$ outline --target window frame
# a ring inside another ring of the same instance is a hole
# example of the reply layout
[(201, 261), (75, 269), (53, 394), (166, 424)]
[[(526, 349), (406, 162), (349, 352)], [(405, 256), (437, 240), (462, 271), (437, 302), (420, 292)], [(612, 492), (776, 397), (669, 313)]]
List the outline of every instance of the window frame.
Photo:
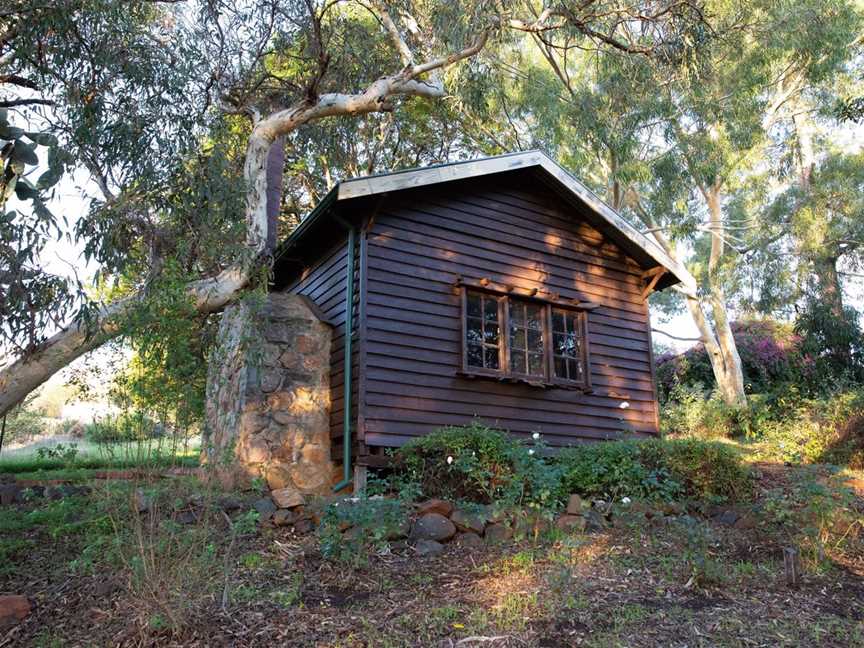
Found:
[[(471, 377), (490, 377), (505, 381), (523, 382), (533, 386), (578, 389), (586, 392), (591, 391), (590, 351), (588, 341), (587, 313), (598, 306), (592, 303), (571, 302), (555, 299), (546, 299), (536, 296), (536, 291), (532, 294), (520, 294), (510, 290), (497, 288), (486, 283), (477, 285), (460, 280), (461, 326), (461, 368), (458, 373)], [(511, 371), (510, 355), (511, 349), (510, 333), (511, 305), (513, 301), (540, 305), (543, 311), (543, 375), (537, 375)], [(499, 369), (469, 366), (467, 337), (468, 315), (467, 301), (469, 292), (495, 298), (498, 302), (499, 348)], [(584, 377), (581, 381), (556, 376), (554, 366), (552, 309), (563, 310), (574, 315), (578, 323), (581, 343), (579, 360), (582, 364)]]

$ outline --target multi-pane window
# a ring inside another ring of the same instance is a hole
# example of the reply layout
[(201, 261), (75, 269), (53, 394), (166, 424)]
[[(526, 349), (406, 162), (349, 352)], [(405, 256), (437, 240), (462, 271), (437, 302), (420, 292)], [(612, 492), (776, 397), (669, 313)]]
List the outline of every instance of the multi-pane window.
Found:
[(490, 375), (527, 381), (531, 383), (558, 384), (587, 387), (589, 383), (585, 312), (536, 299), (522, 299), (512, 295), (464, 289), (463, 297), (464, 325), (463, 369), (466, 373)]
[(466, 342), (467, 364), (472, 367), (497, 371), (501, 368), (501, 353), (500, 298), (484, 293), (471, 292), (467, 295), (466, 306)]
[(553, 364), (555, 376), (562, 379), (580, 382), (584, 380), (584, 371), (582, 345), (582, 322), (578, 313), (552, 307)]
[(542, 305), (530, 302), (509, 300), (509, 347), (510, 369), (511, 373), (535, 376), (545, 376), (544, 339), (544, 325), (545, 309)]

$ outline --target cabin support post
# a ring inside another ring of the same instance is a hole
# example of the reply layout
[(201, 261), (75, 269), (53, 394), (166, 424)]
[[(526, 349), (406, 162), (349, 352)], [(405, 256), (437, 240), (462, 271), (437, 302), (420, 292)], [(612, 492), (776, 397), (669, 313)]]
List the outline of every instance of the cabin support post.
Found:
[(349, 486), (353, 483), (351, 468), (351, 445), (352, 441), (351, 430), (352, 356), (354, 281), (356, 234), (355, 228), (343, 219), (339, 219), (342, 225), (348, 229), (348, 247), (346, 277), (346, 309), (344, 337), (343, 378), (343, 479), (333, 487), (333, 491), (337, 492)]

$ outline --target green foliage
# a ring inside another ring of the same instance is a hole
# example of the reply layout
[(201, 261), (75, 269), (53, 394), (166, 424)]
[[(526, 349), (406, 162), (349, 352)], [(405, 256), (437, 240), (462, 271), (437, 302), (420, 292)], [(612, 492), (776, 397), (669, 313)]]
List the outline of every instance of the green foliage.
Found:
[(125, 412), (116, 415), (110, 414), (95, 419), (84, 426), (84, 434), (86, 439), (95, 443), (128, 442), (142, 441), (153, 437), (156, 430), (156, 423), (141, 412)]
[(734, 409), (726, 405), (718, 395), (706, 392), (699, 384), (689, 386), (679, 383), (673, 386), (665, 402), (661, 406), (660, 422), (662, 434), (675, 434), (708, 439), (730, 437), (736, 435)]
[(851, 307), (844, 308), (842, 318), (833, 312), (831, 306), (823, 301), (817, 294), (811, 294), (806, 301), (795, 322), (796, 333), (801, 336), (801, 352), (809, 365), (808, 379), (815, 390), (828, 391), (844, 385), (859, 382), (864, 378), (864, 333), (860, 326), (858, 313)]
[(544, 449), (537, 434), (531, 446), (499, 430), (493, 429), (476, 420), (467, 426), (447, 427), (411, 441), (395, 452), (397, 476), (404, 481), (417, 484), (421, 493), (428, 497), (440, 497), (484, 503), (496, 502), (550, 505), (555, 500), (558, 478), (555, 469), (542, 460)]
[(554, 455), (544, 452), (541, 446), (530, 448), (500, 431), (483, 426), (476, 421), (469, 426), (448, 428), (411, 442), (397, 452), (397, 474), (400, 479), (418, 484), (418, 491), (427, 497), (438, 497), (481, 503), (519, 503), (548, 509), (560, 506), (572, 492), (616, 500), (625, 497), (671, 501), (682, 499), (744, 499), (751, 493), (750, 477), (739, 456), (728, 444), (698, 440), (644, 440), (598, 442), (565, 449)]
[(67, 444), (59, 443), (53, 446), (39, 447), (36, 451), (37, 459), (41, 461), (46, 460), (57, 460), (68, 466), (74, 464), (79, 451), (76, 443)]
[(207, 359), (215, 334), (216, 321), (197, 314), (186, 289), (190, 277), (181, 271), (175, 263), (169, 263), (154, 286), (153, 291), (130, 312), (124, 321), (123, 336), (127, 344), (132, 347), (134, 354), (126, 369), (115, 378), (111, 393), (113, 400), (143, 424), (130, 426), (138, 438), (143, 438), (151, 425), (144, 425), (144, 419), (156, 419), (179, 434), (185, 435), (203, 419), (206, 381)]
[(860, 514), (856, 509), (856, 498), (854, 490), (847, 484), (848, 476), (834, 469), (825, 470), (821, 467), (808, 466), (789, 473), (790, 480), (788, 484), (770, 489), (765, 495), (762, 513), (767, 523), (784, 536), (783, 541), (797, 545), (802, 551), (802, 555), (815, 571), (827, 567), (826, 554), (830, 551), (857, 553), (864, 549), (864, 536), (859, 537), (858, 528), (861, 524)]
[(626, 497), (649, 499), (674, 500), (683, 498), (696, 499), (743, 499), (750, 495), (752, 486), (749, 474), (737, 453), (728, 444), (697, 440), (665, 440), (654, 439), (642, 441), (624, 441), (591, 444), (563, 450), (556, 460), (563, 468), (562, 492), (576, 492), (615, 499)]
[(322, 554), (329, 559), (357, 566), (366, 560), (370, 551), (377, 551), (386, 548), (389, 539), (404, 536), (408, 522), (408, 509), (406, 504), (397, 499), (371, 498), (364, 498), (342, 499), (329, 504), (324, 511), (319, 528), (319, 541)]
[(760, 460), (794, 464), (826, 462), (864, 468), (864, 392), (860, 389), (843, 390), (810, 398), (793, 386), (781, 386), (774, 392), (750, 395), (747, 408), (737, 408), (726, 406), (718, 396), (707, 394), (698, 389), (675, 388), (669, 401), (661, 407), (661, 426), (665, 435), (701, 439), (736, 438), (743, 440)]
[(28, 401), (17, 407), (6, 415), (4, 445), (14, 441), (24, 441), (43, 434), (49, 430), (43, 410), (31, 407), (32, 399), (28, 399)]

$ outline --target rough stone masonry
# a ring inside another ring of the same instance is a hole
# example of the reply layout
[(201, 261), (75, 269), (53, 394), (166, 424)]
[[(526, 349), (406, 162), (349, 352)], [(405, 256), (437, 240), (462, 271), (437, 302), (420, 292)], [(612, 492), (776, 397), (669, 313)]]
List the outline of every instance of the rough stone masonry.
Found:
[(223, 480), (248, 482), (257, 477), (264, 478), (271, 489), (293, 488), (304, 494), (327, 493), (335, 470), (330, 457), (329, 421), (330, 417), (330, 352), (332, 327), (318, 316), (316, 307), (303, 296), (284, 293), (269, 293), (266, 297), (254, 296), (228, 307), (223, 314), (219, 332), (219, 345), (210, 361), (208, 374), (205, 433), (202, 448), (202, 461), (213, 467)]

